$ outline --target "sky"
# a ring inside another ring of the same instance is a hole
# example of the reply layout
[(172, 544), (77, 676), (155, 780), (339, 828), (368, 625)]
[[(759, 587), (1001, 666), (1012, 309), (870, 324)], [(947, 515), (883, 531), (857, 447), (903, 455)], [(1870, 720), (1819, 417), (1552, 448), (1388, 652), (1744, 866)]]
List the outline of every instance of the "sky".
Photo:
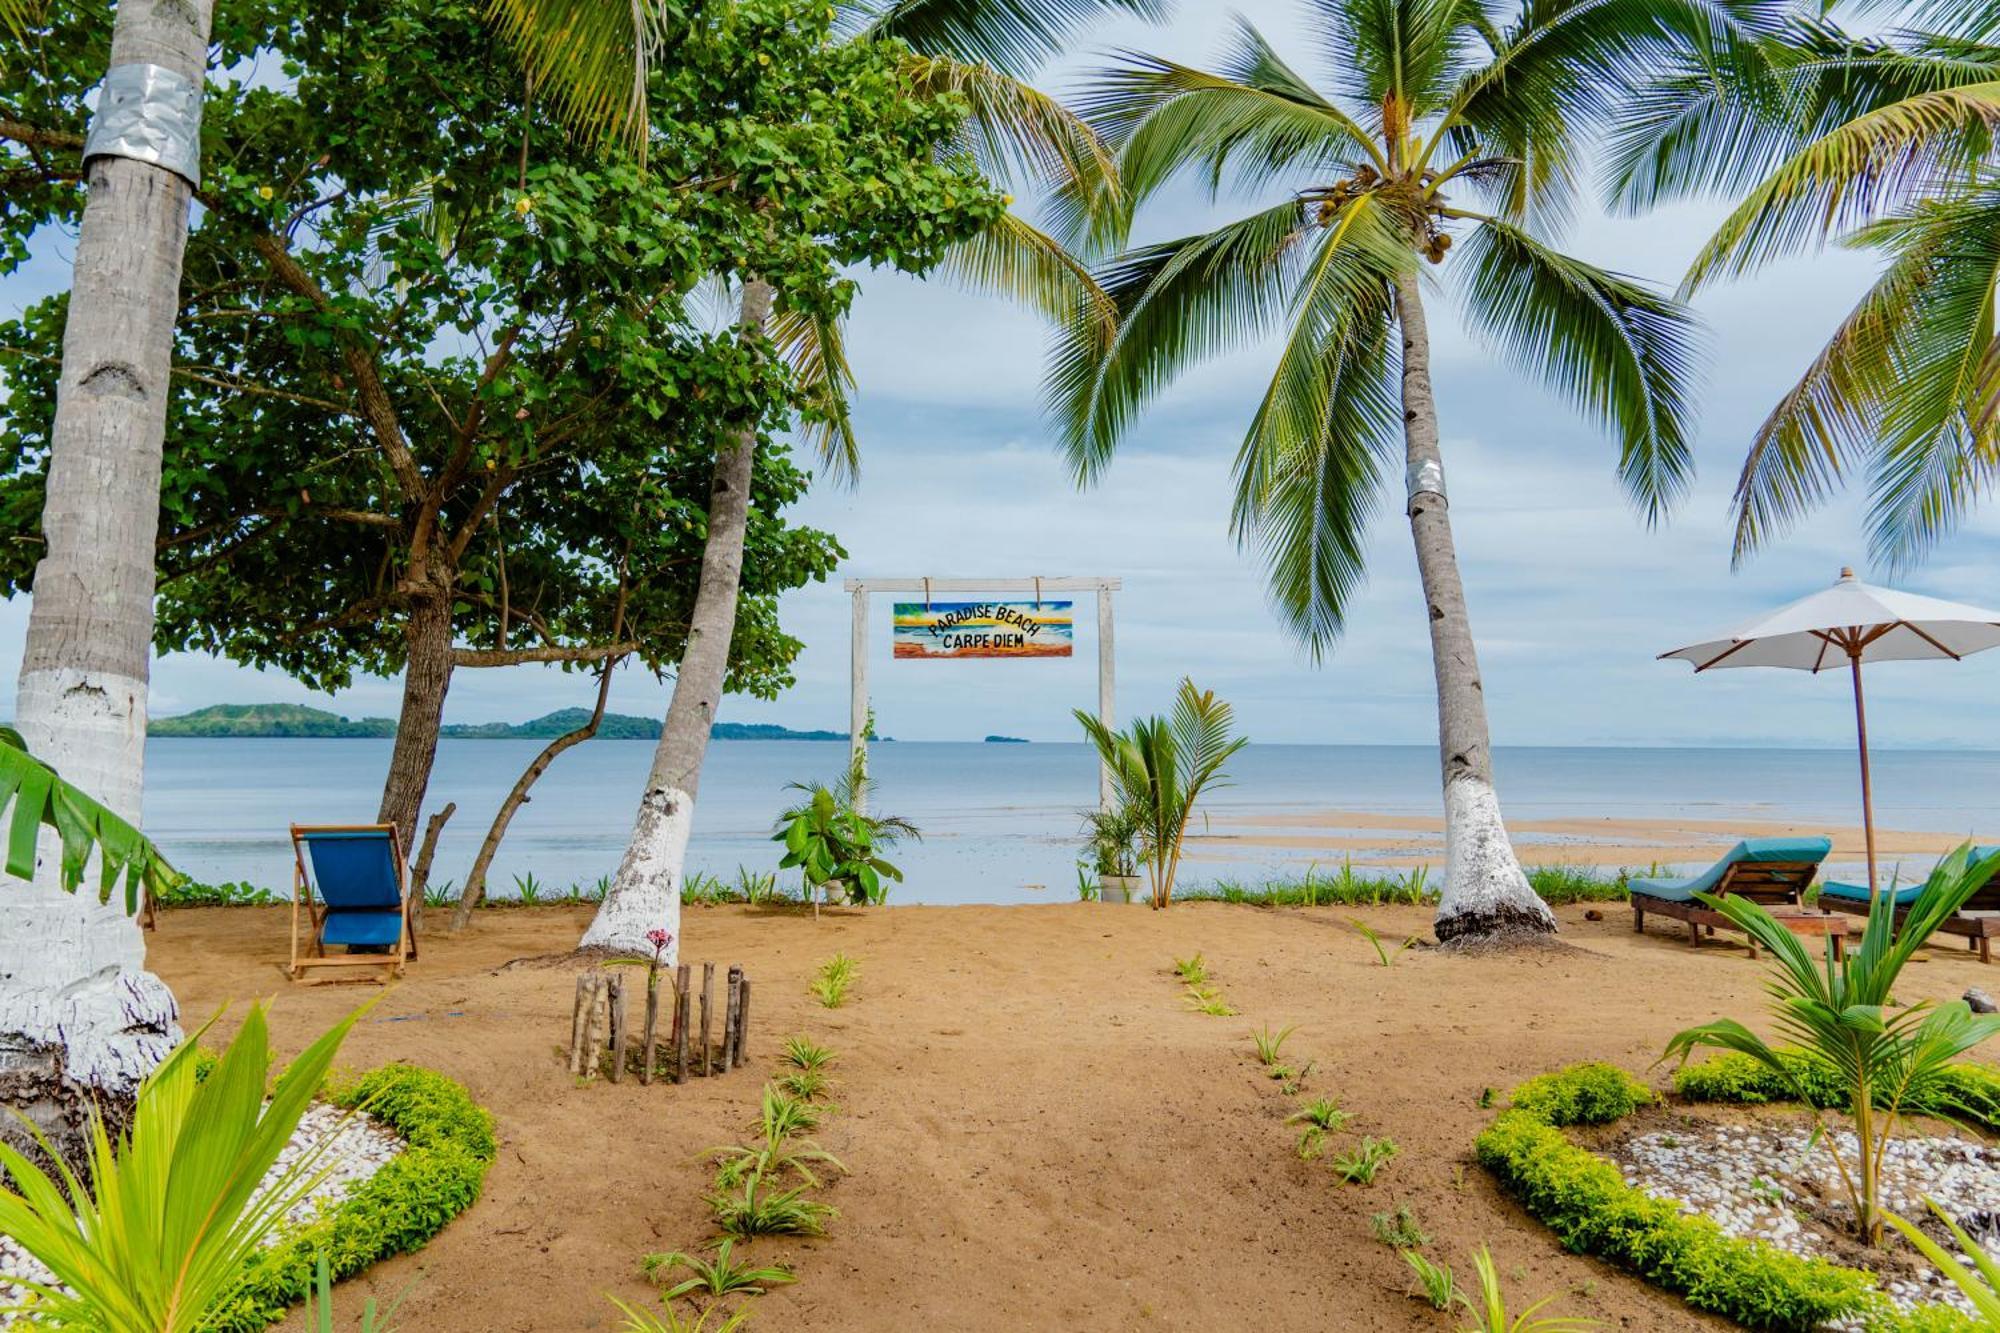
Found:
[[(1067, 475), (1038, 407), (1047, 336), (1036, 318), (1002, 302), (890, 274), (864, 274), (849, 338), (865, 464), (856, 487), (817, 486), (794, 516), (835, 533), (849, 553), (834, 580), (787, 595), (782, 620), (805, 644), (795, 686), (774, 701), (729, 698), (723, 719), (845, 729), (850, 611), (843, 578), (1116, 577), (1118, 711), (1160, 710), (1183, 675), (1233, 702), (1243, 731), (1260, 743), (1434, 743), (1435, 707), (1424, 611), (1400, 496), (1388, 497), (1370, 530), (1369, 582), (1350, 608), (1344, 639), (1316, 665), (1270, 614), (1256, 555), (1238, 550), (1227, 533), (1230, 462), (1275, 358), (1271, 347), (1251, 349), (1191, 373), (1135, 426), (1103, 483), (1081, 493)], [(1453, 520), (1496, 745), (1852, 744), (1852, 701), (1844, 673), (1692, 672), (1655, 656), (1829, 584), (1847, 564), (1869, 575), (1860, 504), (1847, 496), (1733, 573), (1730, 558), (1729, 494), (1751, 432), (1871, 279), (1870, 260), (1838, 250), (1798, 258), (1697, 299), (1712, 338), (1692, 492), (1664, 526), (1649, 530), (1616, 486), (1614, 445), (1538, 385), (1517, 376), (1461, 331), (1443, 295), (1434, 299), (1435, 372)], [(893, 662), (887, 598), (876, 598), (870, 636), (872, 697), (881, 733), (907, 740), (976, 739), (993, 732), (1039, 740), (1080, 739), (1070, 710), (1096, 701), (1094, 608), (1080, 599), (1074, 659), (1013, 662)], [(2000, 651), (1959, 664), (1889, 664), (1869, 671), (1869, 723), (1877, 747), (2000, 747)], [(312, 694), (282, 675), (178, 653), (154, 664), (152, 711), (163, 716), (218, 702), (308, 702), (355, 717), (396, 714), (398, 682), (366, 679), (336, 697)], [(1723, 213), (1719, 204), (1687, 204), (1632, 221), (1585, 212), (1564, 242), (1583, 257), (1671, 288)], [(1040, 81), (1061, 92), (1116, 46), (1203, 64), (1219, 50), (1231, 9), (1185, 0), (1168, 28), (1107, 21)], [(587, 678), (525, 666), (456, 674), (448, 721), (518, 720), (591, 701)], [(2000, 512), (1988, 509), (1896, 585), (1973, 604), (2000, 606)], [(1187, 233), (1278, 197), (1228, 198), (1166, 194), (1141, 222), (1142, 240)], [(1320, 70), (1297, 0), (1249, 0), (1240, 6), (1303, 70)], [(0, 289), (0, 308), (12, 313), (66, 279), (67, 245), (51, 247)], [(613, 686), (614, 711), (661, 714), (671, 683), (628, 669)], [(0, 662), (19, 662), (27, 606), (0, 603)], [(0, 672), (0, 712), (11, 708), (12, 671)]]

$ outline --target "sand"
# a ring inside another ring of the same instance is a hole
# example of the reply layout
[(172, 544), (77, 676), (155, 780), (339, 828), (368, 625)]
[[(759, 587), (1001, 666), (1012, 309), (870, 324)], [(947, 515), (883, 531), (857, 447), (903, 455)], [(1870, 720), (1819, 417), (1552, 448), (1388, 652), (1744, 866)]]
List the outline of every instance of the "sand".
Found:
[[(1723, 1014), (1759, 1015), (1761, 968), (1737, 948), (1688, 949), (1677, 932), (1635, 936), (1623, 907), (1560, 909), (1566, 950), (1467, 960), (1414, 949), (1385, 970), (1339, 912), (1186, 903), (1161, 914), (1137, 906), (1071, 905), (839, 911), (822, 920), (745, 908), (694, 909), (685, 918), (690, 958), (743, 963), (756, 984), (750, 1068), (689, 1086), (575, 1086), (560, 1064), (574, 984), (568, 968), (499, 968), (509, 960), (569, 946), (587, 922), (583, 908), (489, 911), (465, 937), (426, 936), (421, 957), (348, 1040), (345, 1063), (415, 1060), (458, 1077), (496, 1114), (503, 1145), (481, 1201), (418, 1254), (385, 1263), (342, 1289), (343, 1321), (355, 1318), (364, 1294), (407, 1294), (398, 1323), (411, 1330), (567, 1330), (617, 1327), (603, 1293), (650, 1299), (636, 1265), (644, 1252), (692, 1247), (710, 1235), (701, 1149), (739, 1137), (786, 1034), (805, 1033), (838, 1050), (838, 1115), (820, 1137), (853, 1171), (827, 1192), (842, 1214), (823, 1241), (760, 1240), (755, 1256), (795, 1262), (801, 1281), (764, 1298), (753, 1329), (1037, 1330), (1440, 1329), (1456, 1325), (1413, 1300), (1403, 1261), (1369, 1234), (1369, 1215), (1407, 1202), (1436, 1240), (1431, 1252), (1469, 1273), (1469, 1250), (1486, 1240), (1516, 1296), (1558, 1295), (1564, 1311), (1643, 1331), (1725, 1327), (1596, 1261), (1568, 1254), (1498, 1191), (1470, 1157), (1482, 1090), (1589, 1057), (1644, 1071), (1676, 1028)], [(226, 1001), (274, 994), (274, 1032), (298, 1047), (373, 988), (288, 985), (278, 970), (286, 940), (283, 909), (195, 909), (163, 913), (150, 958), (195, 1017)], [(1336, 1186), (1326, 1166), (1294, 1157), (1287, 1102), (1255, 1066), (1247, 1033), (1296, 1022), (1285, 1055), (1318, 1060), (1309, 1087), (1354, 1111), (1353, 1133), (1393, 1136), (1403, 1150), (1370, 1188)], [(1950, 997), (2000, 976), (1958, 952), (1935, 948), (1911, 972), (1906, 997)], [(1200, 950), (1240, 1016), (1214, 1019), (1185, 1009), (1169, 963)], [(860, 960), (862, 974), (847, 1008), (829, 1012), (806, 995), (807, 976), (837, 949)], [(1389, 907), (1359, 914), (1391, 936), (1426, 930), (1427, 910)]]

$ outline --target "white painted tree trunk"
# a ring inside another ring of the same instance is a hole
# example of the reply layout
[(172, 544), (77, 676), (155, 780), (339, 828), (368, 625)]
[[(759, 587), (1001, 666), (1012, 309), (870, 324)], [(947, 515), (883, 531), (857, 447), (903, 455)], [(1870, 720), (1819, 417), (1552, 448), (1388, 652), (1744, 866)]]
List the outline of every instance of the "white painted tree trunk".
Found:
[[(663, 961), (677, 963), (680, 941), (681, 891), (701, 769), (724, 687), (740, 587), (756, 441), (755, 427), (744, 429), (716, 460), (698, 593), (661, 737), (629, 843), (611, 887), (579, 947), (641, 957), (653, 955), (647, 932), (664, 927), (674, 937)], [(746, 339), (761, 339), (770, 317), (774, 290), (753, 278), (743, 290), (738, 327)]]
[[(171, 357), (192, 186), (170, 170), (124, 157), (99, 155), (87, 165), (88, 196), (77, 245), (42, 526), (47, 546), (37, 570), (16, 706), (16, 724), (32, 752), (136, 826), (140, 819), (160, 476)], [(144, 970), (144, 943), (137, 921), (124, 915), (122, 894), (100, 907), (90, 881), (78, 894), (63, 893), (55, 877), (57, 844), (47, 835), (33, 884), (0, 883), (0, 1103), (22, 1110), (72, 1161), (93, 1101), (116, 1117), (140, 1081), (179, 1038), (176, 1003), (164, 984)], [(199, 84), (205, 72), (213, 0), (121, 0), (115, 12), (110, 65), (154, 64)]]
[(1397, 303), (1403, 342), (1402, 383), (1408, 475), (1408, 509), (1430, 626), (1437, 691), (1446, 831), (1446, 871), (1434, 928), (1440, 942), (1472, 944), (1551, 934), (1557, 929), (1554, 915), (1528, 882), (1509, 841), (1494, 783), (1483, 689), (1452, 534), (1441, 457), (1437, 411), (1431, 383), (1428, 330), (1415, 271), (1398, 280)]

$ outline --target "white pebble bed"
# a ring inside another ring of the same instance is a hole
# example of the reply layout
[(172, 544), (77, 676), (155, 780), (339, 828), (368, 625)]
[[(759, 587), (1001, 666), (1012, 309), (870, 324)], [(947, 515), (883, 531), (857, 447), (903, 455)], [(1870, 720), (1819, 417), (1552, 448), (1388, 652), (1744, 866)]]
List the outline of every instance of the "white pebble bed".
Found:
[[(1650, 1133), (1621, 1142), (1607, 1153), (1632, 1186), (1714, 1220), (1727, 1234), (1762, 1241), (1801, 1255), (1842, 1262), (1816, 1223), (1799, 1215), (1802, 1211), (1842, 1220), (1850, 1215), (1841, 1178), (1824, 1141), (1813, 1143), (1805, 1126), (1704, 1124)], [(1881, 1187), (1884, 1207), (1911, 1221), (1930, 1217), (1923, 1199), (1933, 1198), (1996, 1259), (2000, 1259), (2000, 1150), (1956, 1138), (1908, 1137), (1892, 1140), (1882, 1164)], [(1921, 1279), (1884, 1279), (1883, 1290), (1901, 1307), (1944, 1301), (1972, 1313), (1971, 1305), (1943, 1276), (1920, 1261)], [(1841, 1131), (1831, 1136), (1851, 1173), (1856, 1167), (1858, 1144), (1854, 1133)]]
[[(315, 1170), (329, 1173), (288, 1212), (267, 1238), (266, 1245), (277, 1243), (287, 1232), (309, 1222), (333, 1206), (403, 1150), (403, 1139), (366, 1113), (354, 1113), (323, 1103), (316, 1103), (305, 1112), (298, 1127), (265, 1180), (265, 1190), (304, 1153), (313, 1152), (322, 1141), (331, 1141), (320, 1153)], [(28, 1297), (28, 1290), (8, 1278), (23, 1278), (48, 1284), (54, 1277), (10, 1238), (0, 1234), (0, 1311)], [(0, 1331), (14, 1326), (18, 1317), (0, 1313)]]

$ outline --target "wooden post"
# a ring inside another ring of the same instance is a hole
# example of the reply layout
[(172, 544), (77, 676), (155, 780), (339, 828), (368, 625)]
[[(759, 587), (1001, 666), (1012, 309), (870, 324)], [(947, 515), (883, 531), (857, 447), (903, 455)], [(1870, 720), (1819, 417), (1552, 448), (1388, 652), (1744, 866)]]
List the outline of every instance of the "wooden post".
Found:
[[(868, 682), (867, 677), (867, 631), (871, 595), (863, 588), (852, 593), (852, 609), (850, 655), (850, 733), (851, 763), (865, 768), (867, 753)], [(855, 802), (857, 811), (865, 809), (863, 793), (856, 793)]]
[[(1098, 670), (1098, 719), (1107, 730), (1115, 727), (1115, 640), (1113, 618), (1113, 590), (1101, 584), (1097, 590)], [(1115, 803), (1114, 783), (1109, 765), (1100, 761), (1100, 807), (1108, 813)]]
[(676, 1056), (675, 1083), (684, 1083), (689, 1075), (689, 1039), (691, 992), (691, 979), (690, 968), (686, 965), (681, 965), (678, 970), (675, 1021), (675, 1046)]
[(740, 981), (737, 1015), (738, 1028), (735, 1045), (737, 1065), (743, 1064), (747, 1039), (751, 984), (747, 976)]
[(1862, 678), (1861, 647), (1857, 645), (1849, 649), (1858, 738), (1864, 821), (1864, 829), (1871, 911), (1878, 893), (1876, 844), (1873, 819), (1871, 777)]
[(702, 964), (702, 989), (700, 1003), (700, 1072), (704, 1078), (711, 1073), (711, 1048), (710, 1044), (714, 965), (712, 961)]
[(614, 1083), (622, 1082), (624, 1048), (626, 1043), (626, 1016), (623, 977), (614, 975), (607, 978), (609, 1039), (611, 1058), (610, 1080)]
[(587, 1014), (584, 1029), (582, 1076), (587, 1079), (596, 1077), (605, 1034), (605, 979), (601, 974), (590, 977), (590, 989)]
[(720, 1060), (721, 1069), (725, 1072), (735, 1067), (740, 1062), (736, 1050), (736, 1039), (742, 970), (739, 965), (732, 965), (728, 970), (725, 985), (725, 1005), (721, 1039), (722, 1048)]
[(569, 1055), (569, 1066), (573, 1075), (581, 1075), (584, 1037), (594, 975), (590, 973), (579, 973), (576, 978), (575, 994)]
[(641, 1080), (642, 1084), (649, 1085), (653, 1083), (657, 1044), (658, 996), (658, 973), (649, 971), (645, 1009)]

